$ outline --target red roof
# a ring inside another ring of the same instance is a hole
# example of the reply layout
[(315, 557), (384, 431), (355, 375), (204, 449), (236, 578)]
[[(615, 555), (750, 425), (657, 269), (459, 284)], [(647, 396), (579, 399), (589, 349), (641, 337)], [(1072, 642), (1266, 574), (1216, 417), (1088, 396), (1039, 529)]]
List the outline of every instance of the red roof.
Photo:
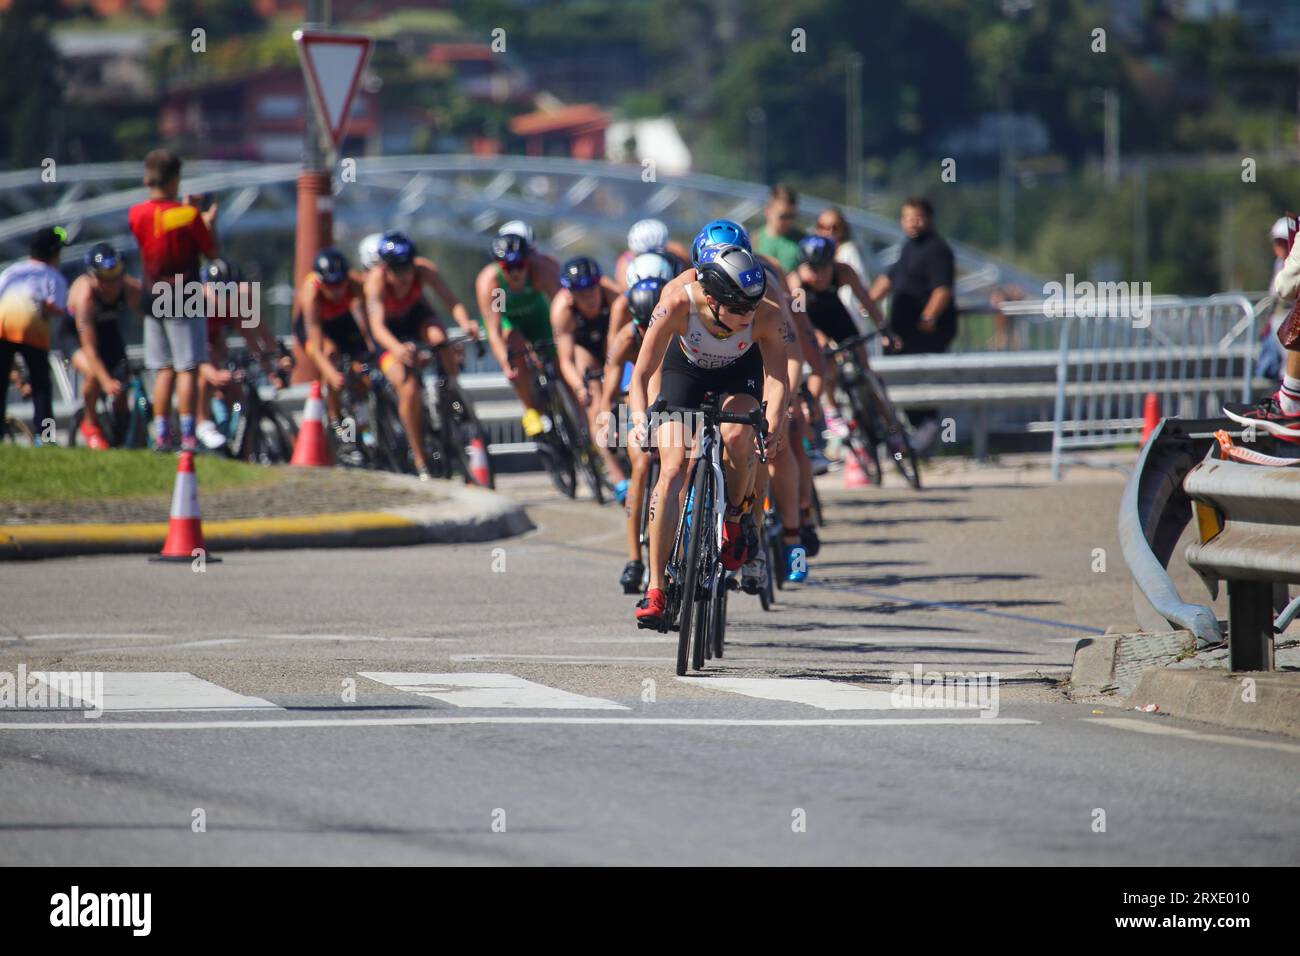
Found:
[(518, 136), (530, 136), (560, 132), (578, 133), (606, 129), (611, 121), (611, 116), (593, 103), (569, 105), (553, 111), (538, 111), (514, 117), (510, 122), (510, 130)]
[(431, 62), (440, 64), (445, 63), (472, 61), (480, 62), (492, 60), (495, 55), (488, 44), (480, 43), (435, 43), (430, 46), (426, 58)]

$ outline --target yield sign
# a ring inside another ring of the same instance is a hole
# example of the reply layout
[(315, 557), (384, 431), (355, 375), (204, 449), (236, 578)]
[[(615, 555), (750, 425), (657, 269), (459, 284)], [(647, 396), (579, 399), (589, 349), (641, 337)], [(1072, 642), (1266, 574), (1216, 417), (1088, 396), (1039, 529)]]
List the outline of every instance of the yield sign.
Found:
[(366, 36), (298, 30), (293, 35), (307, 82), (318, 116), (336, 148), (342, 140), (347, 124), (351, 105), (372, 45), (372, 39)]

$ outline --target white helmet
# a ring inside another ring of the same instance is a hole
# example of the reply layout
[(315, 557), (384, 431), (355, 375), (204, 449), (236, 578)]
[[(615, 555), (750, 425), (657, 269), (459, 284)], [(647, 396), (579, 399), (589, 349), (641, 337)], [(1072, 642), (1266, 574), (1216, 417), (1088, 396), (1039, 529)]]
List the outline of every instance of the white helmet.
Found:
[(1271, 229), (1271, 238), (1275, 240), (1282, 240), (1284, 241), (1289, 239), (1289, 223), (1287, 217), (1283, 217), (1276, 220)]
[(628, 249), (635, 254), (639, 254), (661, 250), (667, 243), (669, 239), (669, 231), (666, 225), (660, 220), (649, 218), (638, 221), (630, 228), (627, 238)]
[(501, 225), (498, 230), (497, 236), (516, 235), (525, 239), (529, 246), (536, 246), (533, 229), (527, 223), (521, 220), (512, 220)]
[(363, 238), (360, 242), (358, 248), (358, 259), (364, 270), (369, 270), (380, 262), (379, 251), (379, 245), (385, 233), (373, 233)]
[(636, 256), (628, 266), (626, 272), (626, 282), (629, 289), (639, 281), (650, 278), (659, 278), (670, 282), (677, 274), (672, 262), (664, 255), (654, 252), (647, 252)]

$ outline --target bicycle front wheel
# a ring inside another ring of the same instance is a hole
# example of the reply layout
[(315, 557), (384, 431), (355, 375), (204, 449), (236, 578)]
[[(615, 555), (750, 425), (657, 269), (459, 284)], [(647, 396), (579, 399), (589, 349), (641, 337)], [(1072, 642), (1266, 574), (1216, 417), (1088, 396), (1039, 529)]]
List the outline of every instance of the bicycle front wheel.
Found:
[[(686, 545), (686, 567), (681, 583), (681, 602), (679, 614), (679, 633), (676, 669), (677, 676), (684, 676), (689, 662), (697, 671), (703, 667), (702, 621), (697, 620), (702, 608), (707, 608), (707, 601), (700, 601), (701, 577), (707, 573), (709, 538), (713, 531), (711, 509), (711, 474), (708, 462), (698, 457), (692, 470), (691, 495), (686, 506), (689, 510), (689, 532)], [(695, 641), (694, 653), (692, 653), (692, 640), (693, 632)]]

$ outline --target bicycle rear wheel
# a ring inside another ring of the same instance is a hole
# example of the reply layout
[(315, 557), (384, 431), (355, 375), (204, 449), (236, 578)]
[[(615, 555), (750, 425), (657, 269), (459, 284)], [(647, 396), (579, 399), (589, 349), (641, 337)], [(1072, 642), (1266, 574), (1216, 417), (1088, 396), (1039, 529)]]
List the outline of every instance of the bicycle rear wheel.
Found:
[(595, 449), (587, 427), (585, 415), (567, 388), (560, 388), (560, 396), (567, 432), (571, 440), (570, 448), (581, 471), (585, 483), (591, 491), (598, 504), (604, 504), (604, 472), (603, 461)]
[(712, 651), (713, 658), (722, 659), (724, 652), (727, 603), (728, 603), (729, 579), (726, 575), (720, 575), (715, 584), (710, 604)]
[(883, 382), (873, 373), (867, 373), (864, 385), (879, 412), (883, 430), (881, 436), (887, 452), (901, 475), (916, 490), (920, 490), (921, 484), (918, 458), (901, 415), (889, 399)]

